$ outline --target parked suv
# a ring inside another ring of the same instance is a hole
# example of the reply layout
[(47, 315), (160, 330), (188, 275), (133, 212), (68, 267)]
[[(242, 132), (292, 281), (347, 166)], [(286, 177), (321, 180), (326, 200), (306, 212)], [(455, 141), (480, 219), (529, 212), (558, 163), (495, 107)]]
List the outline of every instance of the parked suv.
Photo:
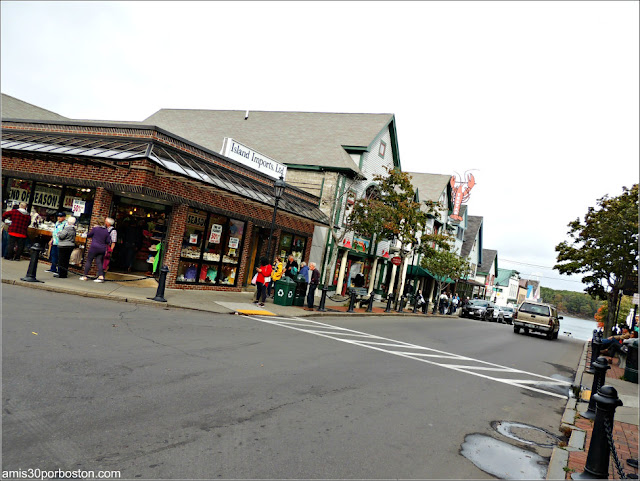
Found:
[(494, 304), (490, 301), (478, 299), (470, 300), (467, 305), (463, 306), (461, 317), (465, 317), (476, 318), (482, 320), (492, 320), (493, 315)]
[(521, 327), (526, 335), (531, 331), (545, 333), (548, 339), (557, 339), (559, 331), (559, 320), (563, 317), (557, 315), (557, 311), (555, 305), (530, 301), (524, 301), (518, 308), (515, 313), (513, 319), (514, 332), (519, 334)]

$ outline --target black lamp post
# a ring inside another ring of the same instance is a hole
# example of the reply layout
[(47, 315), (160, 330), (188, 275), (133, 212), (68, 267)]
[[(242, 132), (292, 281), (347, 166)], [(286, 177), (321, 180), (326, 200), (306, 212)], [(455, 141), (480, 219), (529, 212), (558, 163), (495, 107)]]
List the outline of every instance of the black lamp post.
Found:
[(271, 255), (272, 243), (272, 238), (275, 225), (276, 215), (279, 201), (283, 194), (286, 186), (286, 184), (283, 179), (283, 176), (280, 176), (280, 178), (274, 182), (274, 193), (275, 201), (272, 219), (269, 238), (268, 244), (267, 257), (268, 262), (271, 263), (272, 261)]

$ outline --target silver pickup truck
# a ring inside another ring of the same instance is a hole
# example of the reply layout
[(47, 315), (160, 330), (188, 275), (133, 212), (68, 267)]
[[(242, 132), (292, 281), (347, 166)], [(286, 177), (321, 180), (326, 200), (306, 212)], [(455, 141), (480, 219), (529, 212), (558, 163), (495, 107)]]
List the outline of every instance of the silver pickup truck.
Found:
[(557, 315), (557, 311), (554, 305), (529, 301), (524, 301), (518, 308), (515, 313), (513, 319), (514, 332), (519, 333), (522, 328), (525, 334), (531, 332), (540, 332), (546, 334), (547, 339), (557, 339), (560, 325), (559, 320), (563, 318)]

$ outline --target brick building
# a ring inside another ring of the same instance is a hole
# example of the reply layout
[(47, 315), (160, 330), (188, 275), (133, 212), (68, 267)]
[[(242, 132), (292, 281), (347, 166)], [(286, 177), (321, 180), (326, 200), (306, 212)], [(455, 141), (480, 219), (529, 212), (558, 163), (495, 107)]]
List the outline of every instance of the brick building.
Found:
[[(160, 264), (168, 265), (167, 287), (193, 289), (239, 290), (250, 282), (257, 259), (266, 253), (275, 201), (273, 190), (274, 179), (214, 151), (157, 126), (133, 122), (76, 121), (3, 95), (2, 130), (2, 173), (3, 209), (16, 200), (26, 201), (33, 219), (29, 232), (30, 242), (47, 243), (56, 211), (78, 216), (78, 244), (84, 248), (86, 231), (102, 216), (114, 216), (120, 237), (130, 229), (142, 233), (140, 245), (135, 248), (134, 271), (150, 270), (156, 256), (162, 256)], [(328, 225), (328, 216), (319, 209), (320, 197), (288, 184), (278, 206), (274, 235), (281, 245), (283, 239), (290, 250), (297, 246), (305, 258), (309, 258), (315, 227)], [(124, 245), (119, 243), (120, 255), (113, 254), (116, 260), (125, 258)]]

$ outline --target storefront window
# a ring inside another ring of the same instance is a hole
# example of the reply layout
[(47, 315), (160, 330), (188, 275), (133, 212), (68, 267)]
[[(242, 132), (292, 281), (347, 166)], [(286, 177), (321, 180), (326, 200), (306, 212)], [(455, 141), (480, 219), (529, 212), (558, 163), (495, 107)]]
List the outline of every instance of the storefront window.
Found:
[(12, 178), (7, 179), (6, 190), (3, 194), (3, 206), (4, 210), (11, 207), (15, 203), (25, 202), (29, 204), (33, 182), (27, 180)]
[(286, 259), (291, 253), (299, 266), (303, 260), (307, 238), (288, 233), (282, 233), (278, 250), (277, 251), (282, 259)]
[(79, 188), (67, 186), (64, 190), (64, 197), (60, 211), (76, 217), (77, 235), (81, 235), (87, 232), (89, 228), (95, 194), (94, 190), (90, 188)]
[(220, 215), (194, 209), (189, 209), (186, 228), (183, 238), (181, 261), (179, 265), (177, 282), (191, 282), (205, 284), (228, 285), (235, 285), (236, 282), (245, 227), (245, 222), (228, 218)]

